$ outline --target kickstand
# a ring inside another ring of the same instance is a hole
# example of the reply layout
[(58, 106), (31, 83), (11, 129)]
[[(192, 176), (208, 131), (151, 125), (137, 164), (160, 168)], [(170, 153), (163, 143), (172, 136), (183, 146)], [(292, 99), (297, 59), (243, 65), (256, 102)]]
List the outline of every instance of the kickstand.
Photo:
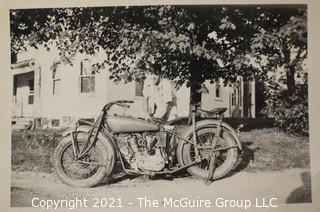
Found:
[(209, 170), (208, 176), (205, 182), (206, 186), (207, 185), (211, 184), (214, 180), (214, 173), (216, 168), (215, 161), (216, 158), (214, 152), (213, 155), (209, 157), (210, 162), (209, 163), (209, 167), (208, 172)]
[(150, 175), (146, 175), (148, 174), (144, 175), (143, 176), (143, 181), (145, 182), (149, 180), (150, 180)]

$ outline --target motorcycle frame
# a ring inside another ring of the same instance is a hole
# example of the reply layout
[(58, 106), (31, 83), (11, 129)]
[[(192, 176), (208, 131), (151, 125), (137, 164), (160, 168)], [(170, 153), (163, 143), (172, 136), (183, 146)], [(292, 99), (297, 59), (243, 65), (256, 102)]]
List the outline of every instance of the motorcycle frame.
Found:
[[(94, 123), (89, 122), (85, 120), (78, 120), (74, 129), (71, 133), (72, 139), (72, 147), (74, 152), (74, 156), (76, 160), (80, 160), (90, 149), (94, 145), (100, 132), (108, 137), (111, 141), (116, 150), (117, 157), (119, 157), (122, 168), (125, 173), (131, 175), (148, 175), (152, 176), (154, 175), (173, 174), (181, 170), (185, 169), (194, 165), (200, 162), (205, 159), (209, 159), (206, 157), (201, 157), (198, 151), (196, 151), (196, 157), (194, 161), (190, 163), (180, 167), (174, 168), (176, 169), (155, 172), (153, 171), (138, 171), (131, 169), (127, 169), (126, 167), (117, 142), (116, 143), (115, 134), (104, 120), (108, 117), (107, 114), (109, 108), (105, 109), (106, 105)], [(196, 142), (196, 128), (195, 109), (192, 114), (193, 139), (189, 140), (184, 138), (172, 130), (164, 128), (163, 131), (161, 128), (158, 132), (162, 131), (166, 133), (166, 139), (169, 133), (172, 136), (169, 138), (174, 139), (178, 138), (182, 140), (179, 142), (185, 142), (189, 143), (194, 146), (195, 150), (198, 150), (202, 148), (211, 148), (209, 147), (199, 147)], [(83, 149), (79, 155), (79, 149), (77, 141), (77, 137), (78, 129), (82, 124), (90, 126), (89, 135)], [(221, 131), (222, 120), (223, 116), (220, 116), (217, 128), (217, 132), (213, 139), (219, 138)], [(235, 148), (239, 148), (239, 144), (235, 144), (235, 145), (223, 148), (212, 149), (212, 153), (213, 152)], [(165, 149), (168, 155), (170, 150), (176, 152), (176, 147), (171, 146), (167, 146), (167, 140)], [(172, 163), (168, 168), (173, 168)]]

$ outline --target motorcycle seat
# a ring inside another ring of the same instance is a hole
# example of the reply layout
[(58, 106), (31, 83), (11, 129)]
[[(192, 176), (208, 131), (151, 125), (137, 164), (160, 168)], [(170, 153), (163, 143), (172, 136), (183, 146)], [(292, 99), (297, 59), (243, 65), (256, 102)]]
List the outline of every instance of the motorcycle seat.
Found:
[(218, 107), (220, 108), (215, 108), (209, 111), (210, 110), (198, 109), (198, 110), (200, 113), (201, 114), (205, 116), (206, 117), (219, 116), (224, 113), (227, 109), (228, 108), (222, 107)]

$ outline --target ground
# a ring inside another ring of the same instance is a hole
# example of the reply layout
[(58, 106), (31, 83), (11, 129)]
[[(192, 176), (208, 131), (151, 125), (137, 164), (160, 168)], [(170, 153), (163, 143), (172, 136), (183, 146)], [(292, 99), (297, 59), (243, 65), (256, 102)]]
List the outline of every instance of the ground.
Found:
[(309, 168), (309, 143), (307, 137), (299, 137), (287, 135), (274, 129), (259, 129), (241, 133), (240, 138), (243, 145), (243, 158), (237, 169), (228, 177), (214, 182), (208, 186), (204, 184), (204, 181), (187, 176), (176, 176), (172, 178), (162, 178), (146, 180), (140, 177), (132, 179), (118, 174), (114, 180), (108, 183), (103, 183), (94, 188), (83, 189), (71, 188), (61, 183), (53, 172), (51, 162), (51, 154), (56, 145), (61, 138), (59, 131), (42, 131), (14, 132), (12, 138), (12, 169), (11, 206), (31, 206), (31, 199), (37, 197), (43, 199), (65, 199), (67, 195), (69, 199), (76, 198), (96, 198), (112, 197), (116, 198), (121, 197), (124, 204), (131, 202), (137, 202), (136, 198), (146, 196), (151, 199), (161, 199), (165, 197), (180, 198), (186, 196), (193, 199), (207, 199), (214, 200), (219, 197), (227, 199), (249, 199), (253, 200), (257, 197), (262, 198), (277, 198), (277, 204), (307, 202), (311, 202), (311, 180)]
[(291, 170), (271, 172), (257, 173), (239, 172), (230, 177), (216, 181), (209, 185), (205, 185), (204, 181), (190, 177), (167, 179), (162, 179), (146, 180), (140, 177), (133, 179), (124, 178), (112, 184), (102, 184), (94, 188), (81, 189), (77, 188), (71, 188), (61, 183), (54, 175), (41, 173), (34, 174), (26, 172), (18, 174), (13, 172), (11, 194), (11, 206), (31, 206), (32, 198), (49, 199), (64, 199), (67, 197), (71, 199), (76, 197), (81, 198), (85, 197), (90, 200), (94, 198), (121, 198), (125, 206), (129, 206), (128, 203), (133, 202), (137, 203), (136, 198), (145, 196), (151, 199), (156, 199), (160, 200), (165, 197), (179, 198), (184, 197), (188, 197), (192, 199), (208, 199), (213, 201), (217, 198), (222, 197), (225, 199), (248, 199), (253, 201), (257, 197), (266, 199), (277, 198), (276, 205), (295, 202), (311, 202), (311, 194), (310, 175), (307, 169), (292, 169)]

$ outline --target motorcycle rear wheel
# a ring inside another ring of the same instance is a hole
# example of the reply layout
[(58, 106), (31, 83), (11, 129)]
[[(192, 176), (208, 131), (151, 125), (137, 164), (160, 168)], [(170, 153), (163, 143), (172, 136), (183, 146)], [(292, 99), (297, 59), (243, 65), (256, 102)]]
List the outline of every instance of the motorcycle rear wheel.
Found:
[[(234, 147), (228, 149), (215, 152), (216, 156), (215, 163), (216, 168), (213, 175), (213, 179), (219, 179), (224, 177), (232, 171), (235, 167), (237, 163), (238, 155), (238, 147)], [(192, 163), (195, 159), (195, 152), (194, 145), (190, 143), (185, 141), (178, 142), (177, 151), (177, 159), (180, 165), (183, 166)], [(216, 128), (213, 126), (205, 126), (197, 130), (197, 142), (203, 146), (212, 144), (208, 140), (212, 140), (216, 132)], [(194, 176), (205, 179), (207, 179), (209, 175), (209, 160), (204, 158), (201, 162), (195, 165), (188, 168), (188, 172)], [(236, 145), (236, 142), (231, 133), (222, 129), (221, 136), (215, 148), (226, 148), (231, 147)], [(200, 150), (199, 153), (202, 157), (209, 156), (211, 151), (206, 150)], [(183, 137), (193, 143), (193, 135), (192, 131)], [(209, 136), (212, 139), (208, 139)]]
[[(114, 167), (115, 159), (115, 154), (113, 146), (108, 140), (101, 141), (101, 137), (99, 136), (95, 144), (81, 160), (75, 160), (74, 157), (72, 143), (72, 139), (71, 134), (62, 140), (58, 145), (55, 151), (53, 160), (56, 173), (60, 180), (66, 184), (73, 187), (92, 187), (96, 185), (102, 181), (106, 175), (111, 175), (112, 171)], [(77, 138), (78, 144), (80, 149), (85, 142), (88, 136), (88, 133), (78, 133)]]

